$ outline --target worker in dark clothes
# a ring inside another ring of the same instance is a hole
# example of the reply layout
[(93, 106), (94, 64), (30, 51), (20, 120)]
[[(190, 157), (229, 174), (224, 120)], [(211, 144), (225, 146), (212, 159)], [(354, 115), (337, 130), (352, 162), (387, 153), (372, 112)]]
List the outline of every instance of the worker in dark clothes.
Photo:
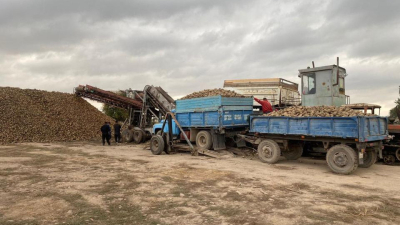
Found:
[(110, 145), (111, 131), (111, 129), (108, 123), (109, 122), (105, 122), (103, 126), (101, 127), (102, 139), (103, 147), (105, 144), (105, 140), (107, 141), (108, 145)]
[(114, 126), (114, 133), (115, 141), (116, 143), (120, 143), (121, 137), (121, 132), (120, 134), (121, 129), (121, 125), (118, 122), (118, 120), (116, 120)]
[(268, 98), (263, 98), (263, 100), (260, 100), (254, 97), (254, 100), (259, 103), (262, 107), (263, 114), (264, 113), (269, 113), (273, 111), (273, 109), (270, 103), (267, 99)]

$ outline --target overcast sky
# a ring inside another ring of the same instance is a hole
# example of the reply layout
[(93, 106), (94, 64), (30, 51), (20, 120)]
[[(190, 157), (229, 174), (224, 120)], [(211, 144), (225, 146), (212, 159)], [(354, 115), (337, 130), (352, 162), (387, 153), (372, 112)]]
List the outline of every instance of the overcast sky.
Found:
[(199, 90), (222, 87), (224, 79), (281, 77), (299, 83), (298, 70), (310, 66), (314, 60), (317, 66), (336, 64), (336, 56), (340, 56), (340, 64), (347, 69), (346, 94), (351, 96), (352, 103), (361, 102), (375, 103), (383, 106), (382, 114), (386, 115), (399, 95), (400, 71), (400, 1), (390, 0), (303, 1), (229, 0), (96, 0), (92, 1), (74, 0), (63, 1), (51, 0), (0, 0), (0, 86), (8, 86), (68, 92), (80, 84), (88, 84), (109, 90), (127, 89), (142, 89), (147, 84), (161, 86), (174, 97), (182, 96)]

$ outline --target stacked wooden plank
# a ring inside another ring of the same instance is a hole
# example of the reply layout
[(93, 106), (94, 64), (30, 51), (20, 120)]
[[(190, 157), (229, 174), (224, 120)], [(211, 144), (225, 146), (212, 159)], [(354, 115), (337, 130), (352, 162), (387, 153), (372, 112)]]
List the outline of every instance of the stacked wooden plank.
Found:
[(108, 117), (83, 99), (71, 94), (56, 92), (49, 92), (37, 90), (13, 88), (7, 87), (0, 87), (0, 144), (23, 142), (47, 142), (64, 141), (87, 140), (101, 137), (100, 128), (106, 121), (113, 122), (112, 118)]
[(288, 117), (344, 117), (367, 116), (374, 116), (371, 114), (366, 114), (362, 111), (358, 111), (347, 107), (325, 106), (292, 106), (294, 107), (289, 107), (282, 110), (271, 112), (273, 113), (266, 114), (266, 116), (279, 117), (283, 116)]
[(188, 99), (205, 97), (216, 96), (220, 95), (223, 97), (246, 97), (242, 95), (230, 90), (227, 90), (219, 88), (220, 89), (206, 89), (202, 91), (192, 93), (180, 99)]

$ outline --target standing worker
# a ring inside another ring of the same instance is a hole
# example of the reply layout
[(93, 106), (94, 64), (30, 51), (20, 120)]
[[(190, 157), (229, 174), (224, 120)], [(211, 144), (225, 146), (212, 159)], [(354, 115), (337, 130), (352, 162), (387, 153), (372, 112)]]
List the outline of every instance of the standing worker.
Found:
[(121, 137), (120, 129), (121, 131), (121, 126), (118, 122), (118, 120), (116, 120), (114, 126), (114, 133), (115, 141), (116, 143), (120, 143)]
[(263, 100), (260, 100), (254, 97), (254, 100), (259, 103), (262, 107), (262, 112), (265, 113), (269, 113), (273, 111), (273, 109), (270, 103), (267, 99), (267, 98), (264, 97)]
[(110, 141), (111, 135), (110, 137), (111, 131), (111, 129), (109, 125), (108, 126), (108, 122), (105, 122), (103, 126), (101, 127), (102, 139), (103, 147), (105, 144), (105, 140), (107, 141), (108, 145), (110, 145)]

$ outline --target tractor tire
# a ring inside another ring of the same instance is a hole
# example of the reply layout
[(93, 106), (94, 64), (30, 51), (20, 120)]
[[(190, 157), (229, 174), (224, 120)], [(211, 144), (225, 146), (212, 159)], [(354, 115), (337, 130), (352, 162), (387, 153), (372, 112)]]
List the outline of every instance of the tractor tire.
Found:
[(165, 142), (164, 144), (164, 139), (159, 135), (154, 135), (151, 139), (150, 143), (150, 147), (151, 151), (154, 155), (161, 155), (164, 150)]
[(278, 144), (273, 140), (267, 139), (269, 140), (263, 140), (258, 146), (257, 152), (259, 157), (262, 162), (272, 164), (276, 163), (281, 155), (281, 150)]
[(198, 133), (196, 137), (196, 146), (197, 146), (202, 149), (205, 149), (210, 150), (212, 148), (213, 142), (212, 144), (212, 139), (211, 135), (209, 131), (203, 130)]
[(343, 144), (339, 144), (330, 148), (327, 153), (326, 158), (327, 163), (330, 169), (334, 172), (340, 174), (350, 174), (357, 169), (358, 165), (358, 158), (355, 150), (348, 146)]
[(126, 129), (122, 131), (122, 141), (124, 142), (128, 142), (126, 143), (132, 142), (133, 138), (133, 131), (128, 129)]
[(296, 160), (300, 158), (302, 156), (303, 152), (303, 146), (300, 144), (291, 144), (293, 145), (289, 145), (289, 151), (283, 151), (282, 154), (287, 160)]
[(143, 142), (144, 138), (144, 132), (141, 130), (135, 129), (133, 132), (133, 139), (136, 144), (139, 144)]
[(366, 151), (364, 154), (363, 160), (363, 164), (359, 164), (359, 167), (362, 168), (368, 168), (372, 166), (377, 160), (377, 152), (374, 150), (369, 150), (371, 151)]

